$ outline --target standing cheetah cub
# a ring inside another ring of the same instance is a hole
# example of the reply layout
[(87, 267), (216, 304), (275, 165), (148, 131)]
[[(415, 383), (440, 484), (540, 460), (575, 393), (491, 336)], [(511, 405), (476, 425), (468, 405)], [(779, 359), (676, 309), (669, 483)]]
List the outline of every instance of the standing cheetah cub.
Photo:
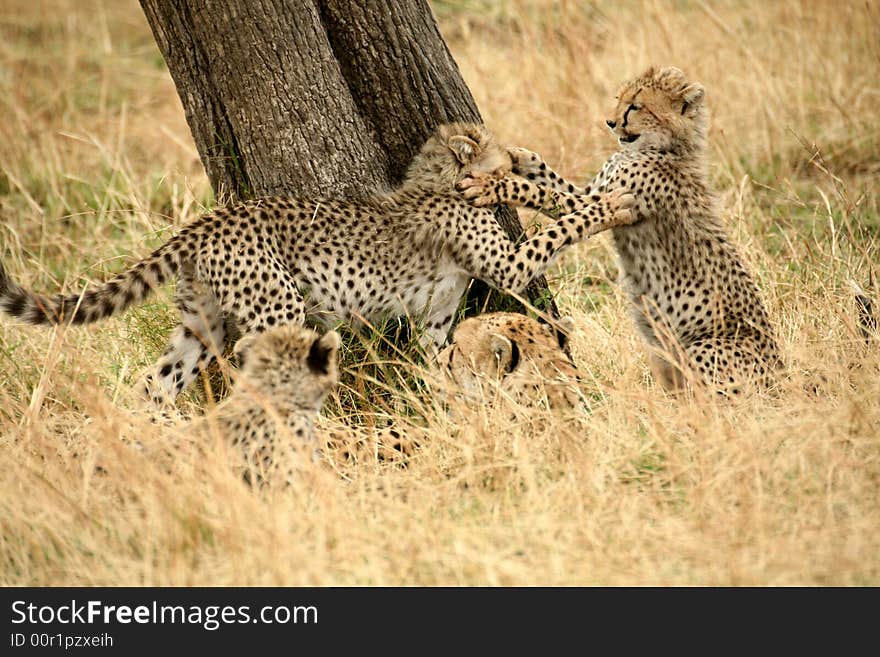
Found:
[(243, 363), (232, 392), (214, 411), (194, 422), (189, 429), (201, 447), (207, 445), (212, 435), (219, 435), (241, 453), (241, 462), (245, 478), (252, 483), (288, 483), (292, 480), (297, 464), (308, 461), (320, 446), (315, 434), (315, 423), (324, 400), (338, 382), (337, 355), (340, 339), (336, 332), (330, 331), (322, 336), (312, 330), (293, 324), (288, 324), (257, 334), (245, 336), (236, 343), (235, 349)]
[(512, 149), (513, 172), (528, 178), (491, 180), (481, 175), (462, 182), (466, 196), (480, 206), (501, 203), (527, 206), (554, 216), (579, 210), (599, 193), (623, 188), (636, 196), (636, 221), (631, 225), (614, 227), (611, 233), (619, 258), (623, 286), (631, 300), (636, 325), (649, 346), (653, 368), (664, 385), (675, 390), (694, 380), (724, 393), (737, 392), (743, 384), (769, 385), (781, 362), (771, 326), (756, 285), (721, 222), (707, 178), (707, 112), (702, 84), (689, 82), (678, 68), (652, 68), (620, 88), (613, 117), (606, 122), (622, 146), (585, 188), (578, 188), (550, 170), (539, 156), (523, 149)]
[(244, 335), (288, 323), (330, 323), (341, 320), (380, 322), (386, 316), (413, 317), (424, 321), (424, 345), (431, 351), (444, 342), (460, 299), (471, 277), (479, 278), (497, 288), (519, 292), (544, 270), (561, 249), (600, 231), (632, 221), (633, 196), (620, 191), (596, 197), (568, 218), (517, 246), (507, 237), (490, 210), (472, 206), (455, 189), (456, 183), (469, 176), (499, 176), (511, 170), (510, 157), (483, 126), (469, 124), (442, 125), (415, 156), (399, 189), (354, 201), (273, 198), (244, 203), (216, 211), (184, 227), (180, 233), (137, 264), (107, 282), (77, 294), (44, 297), (24, 289), (10, 280), (0, 265), (0, 309), (33, 324), (90, 323), (119, 312), (149, 296), (156, 287), (173, 278), (178, 279), (181, 322), (147, 382), (147, 395), (159, 404), (173, 399), (211, 360), (225, 337), (224, 316), (236, 322)]

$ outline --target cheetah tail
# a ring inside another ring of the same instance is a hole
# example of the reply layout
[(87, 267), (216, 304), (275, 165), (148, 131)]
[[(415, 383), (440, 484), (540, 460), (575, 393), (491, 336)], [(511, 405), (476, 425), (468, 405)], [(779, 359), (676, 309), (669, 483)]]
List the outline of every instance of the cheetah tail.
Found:
[(172, 239), (145, 259), (101, 285), (88, 288), (80, 294), (45, 296), (26, 290), (10, 279), (4, 266), (0, 261), (0, 310), (25, 322), (38, 325), (77, 324), (91, 323), (122, 311), (134, 303), (145, 300), (155, 289), (176, 274), (180, 267), (180, 259), (176, 246), (176, 240)]

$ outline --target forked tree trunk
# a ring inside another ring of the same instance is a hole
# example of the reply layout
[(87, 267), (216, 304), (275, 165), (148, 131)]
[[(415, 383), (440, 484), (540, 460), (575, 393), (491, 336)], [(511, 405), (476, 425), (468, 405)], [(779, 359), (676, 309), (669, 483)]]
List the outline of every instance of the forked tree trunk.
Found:
[[(399, 182), (412, 156), (440, 122), (481, 120), (478, 109), (438, 29), (426, 0), (139, 0), (175, 83), (199, 152), (215, 193), (221, 201), (275, 195), (310, 197), (356, 197)], [(556, 311), (543, 277), (526, 290), (529, 301), (555, 315)], [(513, 240), (523, 232), (514, 212), (501, 207), (495, 215)], [(496, 299), (486, 304), (487, 286), (478, 284), (472, 291), (471, 307), (510, 307), (512, 302)]]

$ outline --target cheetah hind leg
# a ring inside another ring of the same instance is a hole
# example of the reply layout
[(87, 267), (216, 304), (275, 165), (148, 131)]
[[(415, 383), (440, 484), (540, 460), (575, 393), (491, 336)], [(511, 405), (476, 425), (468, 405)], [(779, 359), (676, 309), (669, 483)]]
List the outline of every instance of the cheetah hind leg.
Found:
[(446, 342), (460, 301), (466, 292), (470, 279), (468, 275), (457, 274), (448, 284), (435, 291), (426, 310), (423, 332), (419, 335), (419, 341), (425, 355), (431, 360), (435, 360), (441, 348)]
[(150, 403), (164, 414), (173, 409), (177, 395), (191, 383), (201, 371), (208, 367), (222, 348), (226, 333), (224, 319), (215, 296), (206, 286), (194, 278), (182, 277), (178, 283), (176, 295), (182, 321), (173, 331), (163, 354), (140, 384), (141, 393)]
[(688, 383), (701, 385), (723, 396), (736, 396), (748, 390), (767, 389), (773, 385), (773, 371), (777, 360), (774, 354), (763, 356), (757, 344), (751, 339), (734, 340), (721, 338), (709, 338), (692, 343), (686, 347), (682, 358), (671, 359), (652, 354), (652, 368), (666, 388), (674, 391), (684, 389)]
[(254, 272), (255, 281), (249, 295), (230, 294), (228, 298), (221, 299), (222, 310), (236, 320), (242, 335), (261, 333), (275, 326), (290, 324), (304, 325), (305, 319), (305, 303), (292, 277), (285, 266), (273, 258), (269, 258), (265, 263), (261, 263), (261, 267), (265, 267), (264, 275), (271, 279), (271, 285), (261, 283)]
[(693, 345), (687, 349), (693, 367), (699, 371), (704, 384), (710, 387), (720, 394), (728, 396), (737, 395), (746, 391), (765, 390), (772, 390), (777, 382), (776, 373), (782, 364), (776, 351), (765, 346), (765, 341), (760, 338), (745, 336), (735, 340), (727, 339), (710, 339)]

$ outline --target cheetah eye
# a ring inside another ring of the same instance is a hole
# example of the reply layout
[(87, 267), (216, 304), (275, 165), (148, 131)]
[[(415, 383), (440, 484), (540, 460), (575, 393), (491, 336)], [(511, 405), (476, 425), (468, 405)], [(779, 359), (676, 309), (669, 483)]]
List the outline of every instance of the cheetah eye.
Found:
[(630, 104), (627, 110), (628, 111), (637, 111), (641, 109), (641, 107), (634, 104)]

